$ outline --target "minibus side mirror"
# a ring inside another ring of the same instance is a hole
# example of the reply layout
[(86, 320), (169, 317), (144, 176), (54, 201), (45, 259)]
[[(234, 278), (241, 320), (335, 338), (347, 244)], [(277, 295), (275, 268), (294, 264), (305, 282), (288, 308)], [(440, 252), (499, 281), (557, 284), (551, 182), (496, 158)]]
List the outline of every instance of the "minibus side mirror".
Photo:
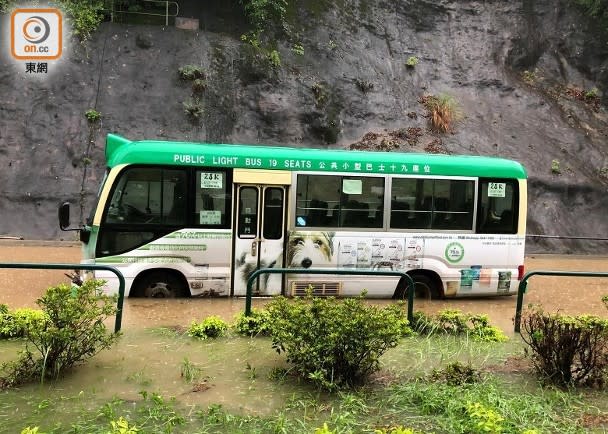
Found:
[(65, 231), (69, 230), (70, 222), (70, 205), (68, 202), (64, 202), (64, 203), (60, 205), (58, 210), (59, 224), (61, 230)]

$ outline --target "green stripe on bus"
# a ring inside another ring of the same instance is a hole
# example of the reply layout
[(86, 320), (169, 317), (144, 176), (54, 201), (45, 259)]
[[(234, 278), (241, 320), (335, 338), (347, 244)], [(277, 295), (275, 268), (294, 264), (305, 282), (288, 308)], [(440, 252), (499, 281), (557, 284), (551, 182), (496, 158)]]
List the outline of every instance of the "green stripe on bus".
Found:
[(526, 171), (520, 163), (510, 160), (492, 157), (470, 156), (450, 156), (433, 154), (334, 150), (246, 145), (214, 144), (158, 141), (129, 141), (120, 136), (109, 134), (107, 138), (106, 153), (107, 163), (110, 168), (122, 164), (150, 164), (184, 166), (281, 170), (327, 172), (342, 172), (366, 174), (395, 175), (463, 176), (526, 179)]

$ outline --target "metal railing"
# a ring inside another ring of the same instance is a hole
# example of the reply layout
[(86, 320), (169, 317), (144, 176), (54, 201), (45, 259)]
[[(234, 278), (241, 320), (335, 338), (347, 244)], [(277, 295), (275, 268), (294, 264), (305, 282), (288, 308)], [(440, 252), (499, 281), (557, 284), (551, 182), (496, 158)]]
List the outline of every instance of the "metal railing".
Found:
[(337, 275), (362, 275), (385, 276), (391, 276), (400, 277), (408, 282), (407, 291), (408, 308), (407, 317), (410, 324), (413, 324), (413, 313), (414, 293), (415, 284), (411, 276), (405, 272), (368, 270), (322, 269), (280, 268), (263, 268), (257, 270), (252, 273), (247, 282), (245, 316), (251, 316), (251, 302), (253, 291), (253, 282), (262, 274), (314, 274)]
[[(111, 21), (115, 23), (115, 14), (124, 14), (143, 15), (165, 17), (165, 26), (168, 26), (169, 21), (169, 17), (177, 17), (179, 13), (179, 4), (175, 1), (153, 0), (138, 0), (142, 3), (151, 3), (164, 5), (165, 13), (160, 13), (146, 12), (139, 10), (129, 10), (129, 8), (125, 9), (120, 8), (121, 2), (116, 2), (114, 0), (106, 1), (109, 6), (107, 9), (109, 9)], [(170, 5), (175, 7), (175, 13), (169, 13), (170, 9)], [(118, 9), (115, 5), (115, 3), (119, 4)]]
[(121, 272), (114, 267), (102, 265), (67, 264), (34, 263), (0, 263), (0, 269), (29, 269), (70, 270), (102, 270), (109, 271), (115, 274), (119, 281), (119, 296), (117, 302), (117, 309), (115, 321), (115, 333), (117, 333), (121, 328), (125, 286), (125, 279)]
[(519, 284), (518, 289), (518, 295), (515, 315), (514, 320), (514, 331), (518, 333), (520, 332), (520, 327), (522, 310), (524, 293), (527, 291), (527, 287), (528, 279), (536, 275), (553, 276), (591, 277), (608, 277), (608, 272), (579, 272), (559, 271), (540, 270), (536, 271), (532, 271), (525, 274)]

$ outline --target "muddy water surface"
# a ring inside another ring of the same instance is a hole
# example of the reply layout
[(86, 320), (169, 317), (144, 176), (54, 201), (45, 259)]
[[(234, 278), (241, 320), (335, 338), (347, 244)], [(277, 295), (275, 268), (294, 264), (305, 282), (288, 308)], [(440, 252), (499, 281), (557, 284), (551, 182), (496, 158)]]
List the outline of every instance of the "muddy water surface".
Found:
[[(127, 299), (124, 306), (123, 329), (162, 326), (186, 326), (194, 319), (199, 319), (214, 314), (231, 321), (235, 314), (244, 310), (245, 299), (187, 299), (169, 300)], [(601, 302), (601, 296), (608, 294), (608, 278), (543, 277), (535, 276), (530, 281), (524, 304), (540, 304), (548, 311), (560, 310), (565, 313), (576, 314), (585, 313), (608, 317), (608, 311)], [(49, 285), (68, 281), (62, 271), (24, 270), (14, 270), (0, 269), (0, 303), (8, 304), (11, 308), (24, 307), (36, 307), (35, 301)], [(516, 304), (516, 296), (506, 297), (459, 299), (436, 301), (416, 300), (414, 308), (431, 314), (446, 308), (459, 309), (465, 312), (488, 314), (492, 322), (507, 332), (513, 328), (512, 321)], [(22, 242), (4, 242), (0, 247), (0, 262), (33, 262), (78, 263), (80, 259), (80, 249), (76, 244), (32, 245)], [(608, 257), (536, 255), (526, 258), (526, 270), (608, 271)], [(254, 298), (253, 307), (263, 305), (267, 300)], [(392, 302), (387, 300), (376, 302), (382, 304)]]

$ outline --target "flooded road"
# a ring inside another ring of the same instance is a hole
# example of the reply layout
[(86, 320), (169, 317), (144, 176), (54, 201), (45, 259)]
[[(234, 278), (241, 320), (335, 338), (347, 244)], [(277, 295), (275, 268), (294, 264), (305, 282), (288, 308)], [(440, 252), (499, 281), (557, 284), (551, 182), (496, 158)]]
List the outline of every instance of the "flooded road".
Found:
[[(123, 329), (162, 326), (186, 326), (193, 320), (198, 320), (213, 314), (231, 322), (237, 313), (244, 311), (245, 303), (244, 298), (222, 299), (196, 299), (171, 300), (157, 299), (126, 299), (123, 316)], [(570, 314), (592, 314), (608, 318), (608, 311), (601, 302), (601, 297), (608, 294), (608, 278), (587, 278), (534, 276), (529, 282), (529, 288), (524, 300), (524, 306), (530, 304), (541, 304), (546, 311), (558, 311)], [(10, 308), (25, 307), (36, 307), (36, 301), (48, 286), (68, 280), (61, 271), (0, 269), (0, 303), (8, 304)], [(514, 327), (512, 321), (516, 304), (516, 296), (503, 297), (447, 300), (437, 301), (415, 300), (414, 310), (432, 313), (445, 309), (459, 309), (464, 312), (489, 314), (491, 323), (510, 333)], [(32, 243), (16, 241), (5, 241), (0, 244), (0, 262), (33, 262), (78, 263), (80, 259), (80, 247), (74, 243)], [(593, 256), (568, 256), (534, 255), (526, 258), (526, 270), (608, 271), (608, 258)], [(262, 306), (268, 299), (254, 299), (253, 306)], [(390, 303), (390, 300), (374, 301), (379, 304)]]
[[(128, 402), (137, 402), (141, 389), (174, 397), (193, 414), (211, 404), (221, 404), (227, 409), (238, 413), (267, 415), (281, 408), (290, 400), (308, 392), (297, 383), (281, 385), (271, 377), (274, 370), (286, 366), (284, 355), (278, 355), (271, 346), (269, 339), (233, 337), (227, 339), (200, 341), (174, 332), (173, 327), (189, 325), (192, 320), (200, 320), (210, 315), (217, 315), (230, 322), (237, 313), (245, 311), (244, 298), (196, 299), (125, 299), (122, 325), (123, 335), (116, 346), (95, 356), (93, 360), (59, 381), (42, 385), (30, 384), (4, 395), (4, 407), (0, 404), (0, 416), (8, 420), (11, 431), (18, 432), (24, 426), (23, 415), (36, 413), (36, 402), (53, 402), (53, 414), (62, 415), (68, 423), (74, 417), (73, 402), (82, 401), (90, 410), (117, 396)], [(608, 311), (601, 302), (601, 296), (608, 294), (608, 279), (540, 277), (533, 277), (523, 304), (542, 304), (546, 310), (575, 314), (585, 313), (608, 317)], [(384, 356), (383, 365), (389, 370), (404, 371), (429, 369), (429, 361), (441, 362), (449, 355), (456, 355), (462, 360), (475, 360), (476, 365), (496, 363), (488, 354), (499, 359), (503, 346), (480, 354), (476, 346), (456, 341), (451, 346), (444, 344), (435, 347), (431, 341), (421, 340), (418, 347), (401, 346)], [(49, 286), (68, 280), (61, 271), (0, 269), (0, 303), (8, 304), (10, 308), (37, 307), (35, 302)], [(431, 301), (416, 299), (413, 309), (431, 314), (447, 308), (488, 315), (491, 323), (512, 336), (516, 297), (504, 297)], [(30, 262), (79, 263), (81, 249), (75, 244), (34, 245), (23, 242), (0, 242), (0, 262)], [(534, 255), (526, 259), (527, 270), (608, 271), (608, 257), (599, 257)], [(0, 364), (14, 359), (24, 343), (20, 340), (0, 342)], [(194, 381), (186, 381), (183, 376), (187, 365), (198, 373)], [(269, 299), (254, 299), (253, 307), (265, 304)], [(373, 300), (374, 304), (389, 304), (393, 300)]]

